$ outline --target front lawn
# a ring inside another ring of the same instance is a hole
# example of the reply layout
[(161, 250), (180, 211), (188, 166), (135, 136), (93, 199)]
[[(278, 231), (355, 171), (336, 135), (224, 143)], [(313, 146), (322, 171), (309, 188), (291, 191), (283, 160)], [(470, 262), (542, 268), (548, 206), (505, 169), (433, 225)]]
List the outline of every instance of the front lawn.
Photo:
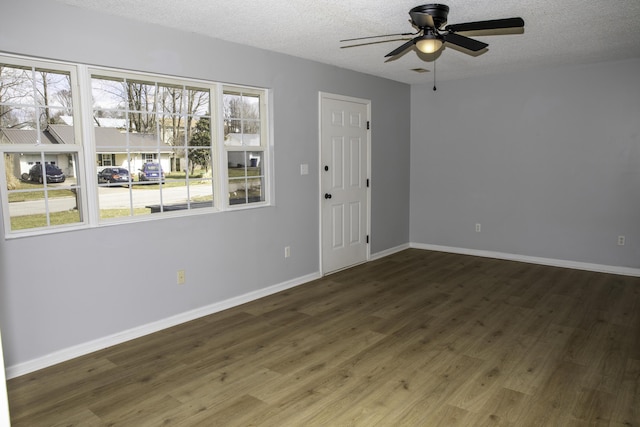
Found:
[[(8, 194), (8, 199), (9, 203), (36, 200), (44, 200), (44, 195), (43, 184), (24, 182), (20, 182), (15, 190)], [(51, 185), (48, 185), (48, 194), (49, 198), (75, 197), (75, 193), (68, 189), (54, 189), (55, 187)], [(16, 190), (38, 190), (36, 191), (14, 192)]]
[[(11, 218), (11, 230), (22, 230), (43, 227), (47, 226), (45, 214), (33, 214), (31, 215), (17, 216)], [(56, 225), (72, 224), (80, 222), (80, 215), (78, 210), (71, 210), (67, 211), (50, 213), (50, 225)], [(100, 218), (102, 219), (126, 217), (130, 215), (130, 209), (102, 209), (100, 212)], [(137, 208), (133, 210), (135, 215), (149, 214), (151, 209), (145, 208)]]

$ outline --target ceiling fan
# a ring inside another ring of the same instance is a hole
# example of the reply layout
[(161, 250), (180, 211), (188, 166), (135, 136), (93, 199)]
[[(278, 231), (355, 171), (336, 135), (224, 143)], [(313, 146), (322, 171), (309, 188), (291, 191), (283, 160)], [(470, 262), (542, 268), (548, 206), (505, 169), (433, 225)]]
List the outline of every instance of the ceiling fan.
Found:
[[(415, 45), (420, 52), (431, 54), (437, 52), (446, 42), (463, 48), (473, 52), (477, 52), (487, 47), (489, 44), (458, 34), (460, 32), (492, 30), (524, 27), (524, 20), (519, 17), (471, 22), (458, 24), (446, 25), (449, 7), (443, 4), (425, 4), (413, 8), (408, 12), (411, 18), (410, 22), (418, 31), (414, 33), (399, 33), (340, 40), (340, 42), (347, 42), (364, 40), (374, 38), (397, 36), (416, 36), (384, 56), (393, 57), (401, 54)], [(363, 43), (341, 47), (344, 48), (402, 40), (407, 40), (404, 38)]]

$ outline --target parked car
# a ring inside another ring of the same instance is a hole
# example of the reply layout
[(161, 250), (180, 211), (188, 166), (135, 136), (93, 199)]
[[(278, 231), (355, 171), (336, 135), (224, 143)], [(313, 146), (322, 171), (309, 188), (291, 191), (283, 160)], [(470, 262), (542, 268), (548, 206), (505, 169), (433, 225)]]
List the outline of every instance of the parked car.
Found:
[(155, 181), (164, 182), (164, 173), (160, 164), (158, 163), (148, 162), (150, 163), (145, 163), (139, 171), (138, 177), (139, 181)]
[[(60, 183), (64, 182), (66, 178), (64, 174), (60, 168), (53, 164), (45, 163), (45, 171), (46, 179), (47, 183)], [(28, 175), (28, 180), (34, 182), (43, 183), (42, 164), (36, 164), (30, 168)]]
[(116, 167), (108, 167), (101, 170), (98, 174), (98, 183), (123, 184), (129, 185), (130, 181), (131, 181), (129, 172), (126, 168)]

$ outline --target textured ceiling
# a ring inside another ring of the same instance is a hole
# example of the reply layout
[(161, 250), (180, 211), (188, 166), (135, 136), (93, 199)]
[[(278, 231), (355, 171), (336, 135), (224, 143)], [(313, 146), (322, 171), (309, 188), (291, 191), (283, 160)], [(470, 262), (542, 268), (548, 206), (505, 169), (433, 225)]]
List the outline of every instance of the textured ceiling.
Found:
[[(390, 61), (383, 56), (404, 42), (402, 41), (342, 49), (340, 39), (412, 31), (408, 11), (413, 7), (424, 3), (413, 0), (262, 0), (191, 0), (187, 1), (165, 0), (57, 0), (62, 3), (209, 36), (338, 66), (411, 84), (429, 82), (433, 79), (433, 56), (419, 56), (414, 48)], [(447, 23), (452, 24), (490, 19), (522, 17), (526, 23), (522, 34), (494, 35), (468, 35), (489, 44), (488, 49), (476, 56), (446, 45), (437, 58), (437, 80), (448, 80), (498, 72), (551, 67), (571, 63), (586, 63), (640, 57), (640, 0), (618, 0), (609, 2), (589, 0), (542, 0), (534, 1), (500, 0), (450, 0), (445, 3), (450, 7)], [(427, 69), (427, 73), (414, 72), (415, 68)]]

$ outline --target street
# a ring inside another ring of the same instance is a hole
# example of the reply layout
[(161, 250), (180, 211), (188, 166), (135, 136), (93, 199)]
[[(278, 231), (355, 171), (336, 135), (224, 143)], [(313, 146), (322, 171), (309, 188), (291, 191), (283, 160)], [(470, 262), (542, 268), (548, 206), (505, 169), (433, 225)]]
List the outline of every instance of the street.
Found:
[[(134, 187), (130, 189), (126, 187), (98, 187), (99, 209), (128, 209), (132, 204), (134, 208), (141, 208), (160, 203), (160, 185), (151, 184), (152, 188), (146, 185), (144, 189)], [(9, 209), (11, 217), (44, 213), (45, 209), (44, 200), (36, 200), (32, 201), (16, 202), (9, 203)], [(185, 202), (187, 198), (187, 186), (169, 187), (162, 186), (162, 200), (164, 204), (169, 204)], [(76, 201), (74, 197), (49, 198), (49, 212), (58, 212), (76, 209)], [(189, 196), (192, 198), (212, 196), (211, 184), (194, 184), (189, 185)], [(56, 184), (49, 184), (49, 188), (56, 188)]]

